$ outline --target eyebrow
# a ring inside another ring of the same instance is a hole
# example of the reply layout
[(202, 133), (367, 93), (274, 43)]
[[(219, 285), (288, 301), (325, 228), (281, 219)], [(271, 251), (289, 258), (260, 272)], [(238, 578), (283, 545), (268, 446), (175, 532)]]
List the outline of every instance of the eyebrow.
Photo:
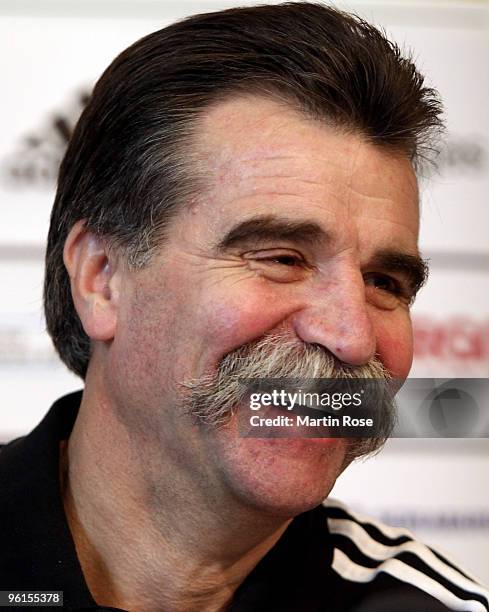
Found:
[(392, 249), (384, 249), (377, 251), (369, 263), (369, 267), (380, 269), (390, 272), (400, 272), (405, 276), (409, 283), (413, 297), (427, 281), (429, 273), (429, 267), (428, 260), (423, 259), (419, 254), (408, 254)]
[(244, 244), (266, 240), (281, 240), (294, 242), (312, 246), (327, 241), (331, 236), (322, 229), (320, 225), (313, 221), (295, 221), (284, 219), (280, 219), (272, 215), (266, 215), (257, 217), (241, 222), (230, 230), (217, 245), (218, 252)]
[[(331, 234), (326, 231), (315, 221), (296, 221), (279, 218), (273, 215), (262, 215), (239, 223), (230, 230), (220, 241), (217, 246), (217, 250), (221, 252), (240, 245), (267, 240), (281, 240), (295, 242), (305, 245), (314, 246), (323, 244), (331, 239)], [(389, 272), (398, 272), (407, 278), (413, 297), (425, 283), (428, 277), (429, 270), (428, 261), (423, 259), (419, 254), (410, 254), (394, 249), (381, 249), (375, 253), (366, 267), (379, 269)]]

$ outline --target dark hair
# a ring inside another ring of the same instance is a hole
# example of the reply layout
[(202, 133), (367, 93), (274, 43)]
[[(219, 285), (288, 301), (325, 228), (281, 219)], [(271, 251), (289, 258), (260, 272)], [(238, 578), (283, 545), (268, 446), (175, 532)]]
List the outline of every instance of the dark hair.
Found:
[(60, 169), (57, 194), (53, 208), (47, 246), (44, 300), (47, 327), (60, 357), (72, 371), (84, 378), (90, 357), (90, 343), (73, 305), (69, 279), (63, 263), (63, 248), (68, 233), (77, 220), (84, 219), (87, 228), (107, 238), (108, 244), (121, 250), (129, 266), (144, 267), (164, 238), (165, 229), (180, 203), (203, 187), (193, 169), (192, 144), (197, 121), (210, 105), (233, 93), (259, 93), (283, 98), (306, 114), (356, 132), (370, 141), (408, 155), (413, 162), (423, 157), (441, 126), (441, 105), (437, 93), (424, 85), (424, 80), (409, 57), (403, 57), (399, 48), (374, 27), (358, 17), (324, 5), (302, 2), (233, 9), (193, 16), (142, 38), (118, 56), (101, 77), (76, 127)]

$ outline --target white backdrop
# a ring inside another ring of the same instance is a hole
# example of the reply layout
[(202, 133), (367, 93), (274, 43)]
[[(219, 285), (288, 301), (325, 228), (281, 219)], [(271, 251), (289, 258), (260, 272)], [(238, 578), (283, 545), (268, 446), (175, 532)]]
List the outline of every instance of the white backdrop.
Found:
[[(42, 266), (43, 248), (53, 196), (53, 181), (62, 145), (62, 132), (74, 122), (81, 105), (80, 99), (117, 53), (141, 36), (185, 14), (230, 6), (232, 2), (90, 1), (14, 2), (0, 2), (0, 59), (2, 67), (2, 95), (0, 121), (0, 421), (0, 442), (25, 433), (37, 423), (57, 396), (82, 386), (56, 359), (44, 329), (41, 310)], [(398, 41), (414, 49), (419, 65), (441, 92), (446, 105), (449, 134), (438, 175), (422, 181), (423, 204), (421, 245), (432, 266), (431, 280), (421, 294), (413, 312), (416, 329), (416, 355), (413, 376), (489, 377), (489, 203), (489, 8), (486, 3), (368, 2), (337, 3), (381, 24)], [(392, 523), (407, 525), (423, 538), (446, 550), (489, 584), (489, 440), (393, 440), (379, 457), (349, 468), (335, 487), (334, 495)]]

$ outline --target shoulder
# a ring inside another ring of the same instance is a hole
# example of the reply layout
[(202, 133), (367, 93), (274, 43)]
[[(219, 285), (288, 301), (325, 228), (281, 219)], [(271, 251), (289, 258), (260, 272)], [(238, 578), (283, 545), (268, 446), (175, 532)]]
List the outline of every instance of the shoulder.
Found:
[[(20, 437), (14, 439), (7, 443), (0, 444), (0, 482), (1, 482), (3, 475), (10, 479), (12, 475), (10, 467), (13, 465), (14, 467), (22, 467), (17, 465), (19, 462), (17, 458), (17, 449), (22, 446), (22, 443), (25, 437)], [(6, 484), (2, 482), (2, 486)]]
[(339, 501), (327, 499), (322, 505), (322, 510), (334, 549), (333, 553), (332, 570), (343, 580), (353, 585), (373, 586), (376, 582), (388, 588), (397, 583), (409, 586), (413, 594), (427, 594), (435, 607), (441, 603), (443, 609), (480, 612), (487, 612), (489, 608), (489, 590), (449, 559), (416, 539), (412, 533), (405, 529), (388, 526), (372, 518), (353, 511)]

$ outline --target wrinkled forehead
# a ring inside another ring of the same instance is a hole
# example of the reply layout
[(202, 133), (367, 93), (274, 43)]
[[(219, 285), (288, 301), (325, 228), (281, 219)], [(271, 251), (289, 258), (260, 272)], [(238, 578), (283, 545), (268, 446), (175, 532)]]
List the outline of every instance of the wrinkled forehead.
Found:
[(365, 202), (376, 201), (381, 212), (393, 219), (398, 215), (417, 237), (419, 230), (418, 184), (412, 163), (406, 156), (392, 150), (369, 143), (359, 133), (305, 116), (288, 103), (257, 96), (240, 96), (223, 101), (210, 107), (203, 116), (197, 130), (197, 146), (210, 192), (209, 203), (222, 199), (224, 193), (228, 200), (265, 196), (269, 199), (280, 193), (301, 198), (303, 202), (327, 201), (333, 198), (351, 206), (364, 206)]

